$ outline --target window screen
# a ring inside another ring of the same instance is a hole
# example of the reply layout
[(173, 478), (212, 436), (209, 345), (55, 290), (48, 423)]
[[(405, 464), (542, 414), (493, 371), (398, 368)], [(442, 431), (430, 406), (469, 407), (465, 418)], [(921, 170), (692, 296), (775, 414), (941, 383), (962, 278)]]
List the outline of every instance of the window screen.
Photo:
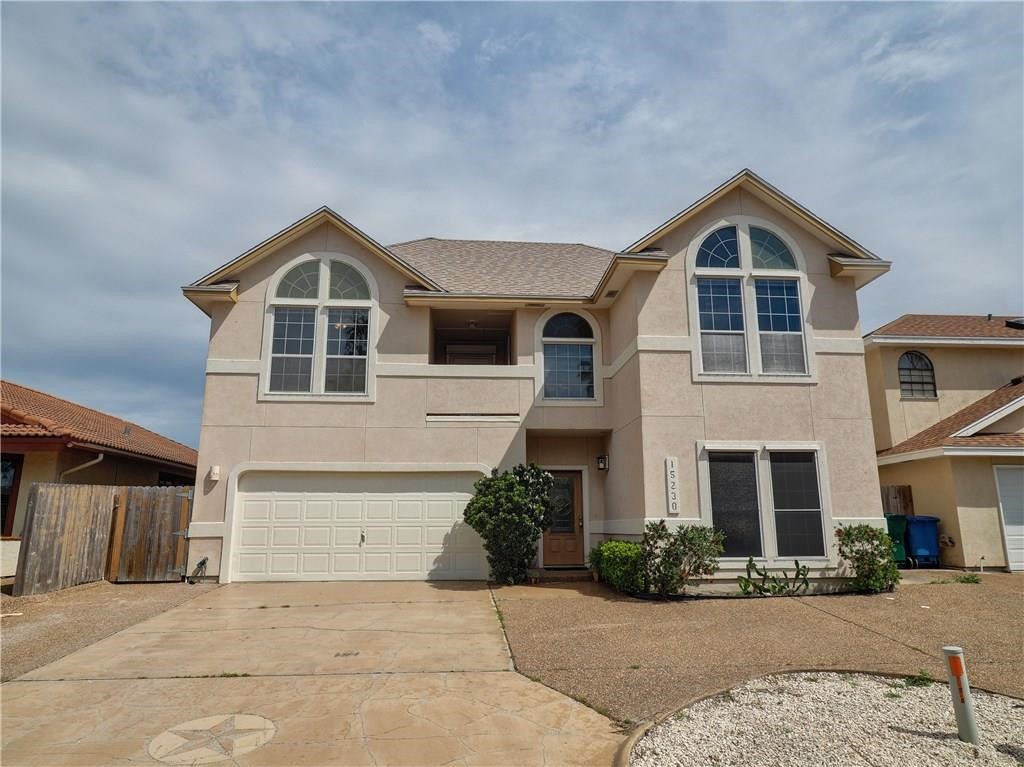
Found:
[(706, 372), (747, 372), (741, 285), (740, 280), (726, 279), (702, 279), (697, 280), (698, 307), (701, 336), (702, 368)]
[(314, 308), (278, 307), (274, 311), (270, 381), (270, 392), (309, 392), (311, 389), (316, 310)]
[(770, 459), (778, 554), (785, 557), (824, 556), (825, 552), (823, 535), (822, 514), (815, 452), (771, 452)]
[(764, 373), (806, 373), (798, 283), (794, 280), (758, 279), (755, 283), (755, 289), (762, 368)]
[(756, 472), (755, 453), (710, 452), (708, 458), (713, 526), (726, 534), (723, 557), (762, 557), (762, 548)]
[(543, 347), (544, 353), (544, 397), (550, 399), (594, 399), (594, 377), (593, 346), (589, 344), (559, 343), (545, 343)]
[(334, 393), (366, 393), (366, 368), (368, 348), (369, 309), (360, 308), (356, 309), (328, 309), (324, 391)]

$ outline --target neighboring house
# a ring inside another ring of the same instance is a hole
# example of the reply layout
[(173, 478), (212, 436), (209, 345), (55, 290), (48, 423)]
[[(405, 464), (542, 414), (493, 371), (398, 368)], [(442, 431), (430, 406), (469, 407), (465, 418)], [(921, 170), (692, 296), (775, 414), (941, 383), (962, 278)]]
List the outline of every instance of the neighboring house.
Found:
[(0, 435), (2, 446), (2, 529), (3, 537), (2, 576), (13, 575), (17, 563), (18, 541), (24, 526), (29, 487), (36, 482), (53, 483), (129, 485), (194, 485), (197, 453), (192, 449), (132, 423), (14, 383), (3, 381), (0, 385)]
[(538, 555), (538, 566), (582, 566), (592, 545), (608, 537), (639, 537), (646, 520), (712, 524), (728, 532), (722, 577), (734, 577), (751, 554), (771, 567), (807, 561), (816, 575), (831, 575), (837, 562), (833, 531), (839, 523), (883, 524), (855, 290), (888, 270), (890, 266), (747, 170), (620, 252), (578, 244), (423, 239), (385, 247), (327, 208), (316, 211), (182, 290), (211, 320), (197, 494), (190, 532), (190, 568), (204, 555), (221, 580), (286, 580), (484, 578), (488, 575), (479, 540), (461, 519), (475, 479), (494, 469), (531, 461), (554, 472), (557, 513)]
[(990, 316), (905, 315), (865, 336), (866, 357), (881, 485), (910, 485), (915, 514), (939, 517), (942, 563), (963, 568), (1007, 568), (1024, 571), (1024, 318)]

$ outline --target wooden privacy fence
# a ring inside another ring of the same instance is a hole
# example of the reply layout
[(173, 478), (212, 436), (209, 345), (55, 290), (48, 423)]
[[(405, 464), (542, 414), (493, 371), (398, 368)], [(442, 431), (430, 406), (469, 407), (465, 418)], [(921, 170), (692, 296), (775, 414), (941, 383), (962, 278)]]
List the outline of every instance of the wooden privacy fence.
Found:
[(187, 545), (184, 533), (189, 520), (193, 487), (130, 487), (52, 484), (37, 483), (30, 488), (16, 577), (12, 593), (16, 596), (43, 593), (99, 580), (156, 582), (179, 580), (184, 571)]
[(896, 515), (913, 516), (914, 512), (912, 489), (911, 485), (894, 485), (890, 486), (881, 486), (881, 497), (884, 515)]

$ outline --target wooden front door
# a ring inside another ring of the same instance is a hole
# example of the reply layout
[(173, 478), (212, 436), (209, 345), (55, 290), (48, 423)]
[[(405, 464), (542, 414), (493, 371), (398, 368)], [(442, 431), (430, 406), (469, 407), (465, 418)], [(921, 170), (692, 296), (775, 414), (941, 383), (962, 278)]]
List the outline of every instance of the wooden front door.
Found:
[(557, 566), (582, 566), (585, 560), (584, 541), (584, 525), (582, 495), (582, 471), (552, 471), (554, 482), (551, 493), (554, 504), (552, 525), (545, 533), (543, 539), (543, 563), (544, 567)]

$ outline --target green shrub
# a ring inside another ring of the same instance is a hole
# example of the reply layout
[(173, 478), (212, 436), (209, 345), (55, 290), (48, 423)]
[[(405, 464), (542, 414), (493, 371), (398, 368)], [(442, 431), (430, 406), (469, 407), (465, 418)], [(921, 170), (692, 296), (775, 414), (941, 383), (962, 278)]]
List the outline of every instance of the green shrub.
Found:
[(681, 525), (674, 531), (669, 531), (663, 519), (647, 523), (642, 541), (644, 572), (649, 588), (664, 597), (683, 592), (693, 579), (712, 574), (717, 571), (719, 557), (723, 550), (724, 533), (703, 526)]
[(892, 542), (887, 533), (870, 525), (862, 524), (845, 527), (841, 527), (836, 530), (840, 556), (849, 562), (854, 574), (851, 585), (854, 591), (865, 593), (876, 593), (893, 590), (901, 577), (894, 560)]
[[(805, 565), (801, 566), (798, 560), (794, 560), (795, 572), (791, 579), (786, 571), (782, 569), (781, 574), (771, 574), (765, 569), (761, 569), (757, 567), (751, 555), (746, 566), (746, 576), (739, 576), (738, 580), (741, 591), (744, 595), (769, 596), (793, 596), (809, 589), (809, 582), (808, 577), (809, 567)], [(754, 573), (759, 577), (759, 581), (753, 578)]]
[(492, 577), (496, 582), (510, 584), (526, 581), (528, 568), (536, 556), (538, 540), (551, 523), (551, 508), (550, 493), (553, 481), (551, 474), (532, 464), (515, 466), (512, 470), (499, 474), (495, 469), (490, 477), (479, 479), (474, 486), (476, 493), (466, 506), (464, 520), (482, 537)]
[(619, 540), (608, 540), (591, 550), (589, 561), (604, 582), (617, 590), (628, 593), (636, 593), (645, 592), (643, 550), (639, 543)]

